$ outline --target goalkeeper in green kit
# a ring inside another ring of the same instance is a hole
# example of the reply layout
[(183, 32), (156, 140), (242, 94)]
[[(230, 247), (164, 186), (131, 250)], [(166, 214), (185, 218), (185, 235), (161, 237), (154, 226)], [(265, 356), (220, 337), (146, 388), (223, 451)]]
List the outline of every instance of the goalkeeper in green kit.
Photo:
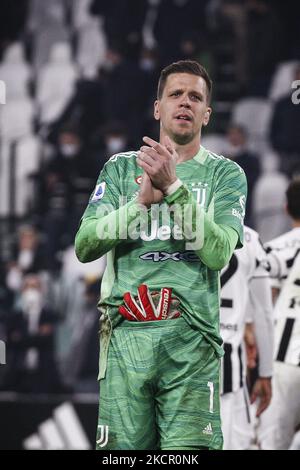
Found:
[(89, 262), (107, 254), (107, 266), (103, 279), (99, 306), (101, 314), (100, 349), (100, 403), (97, 442), (97, 448), (103, 450), (131, 450), (222, 449), (222, 441), (219, 402), (219, 362), (223, 353), (219, 331), (219, 271), (228, 263), (235, 248), (243, 246), (243, 221), (246, 198), (246, 176), (236, 163), (211, 152), (200, 145), (201, 128), (208, 124), (211, 112), (210, 103), (212, 83), (205, 69), (195, 61), (179, 61), (168, 66), (161, 73), (154, 109), (154, 118), (160, 122), (160, 138), (159, 143), (146, 136), (140, 150), (113, 155), (104, 166), (81, 222), (75, 241), (76, 252), (80, 261)]

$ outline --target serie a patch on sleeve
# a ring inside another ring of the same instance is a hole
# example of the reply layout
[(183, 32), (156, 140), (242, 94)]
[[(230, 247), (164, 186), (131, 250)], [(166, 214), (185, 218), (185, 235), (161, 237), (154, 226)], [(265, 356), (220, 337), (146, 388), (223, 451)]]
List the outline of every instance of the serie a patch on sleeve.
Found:
[(93, 196), (91, 200), (91, 202), (95, 202), (101, 199), (104, 195), (106, 183), (104, 182), (101, 183), (96, 185), (96, 187)]

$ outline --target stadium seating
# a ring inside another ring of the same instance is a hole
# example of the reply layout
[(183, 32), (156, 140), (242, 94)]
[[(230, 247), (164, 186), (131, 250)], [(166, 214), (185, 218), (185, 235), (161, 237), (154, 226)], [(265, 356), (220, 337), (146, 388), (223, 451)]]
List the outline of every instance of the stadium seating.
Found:
[(106, 51), (106, 39), (102, 29), (97, 19), (91, 19), (87, 24), (82, 26), (77, 32), (77, 48), (76, 61), (80, 68), (81, 74), (83, 77), (90, 78), (95, 78), (99, 66), (104, 63)]
[(73, 93), (75, 84), (78, 74), (77, 70), (71, 60), (71, 50), (68, 43), (57, 43), (51, 48), (49, 62), (43, 66), (38, 76), (37, 87), (37, 101), (39, 108), (39, 119), (42, 124), (49, 123), (55, 120), (63, 110)]
[(89, 25), (94, 18), (89, 12), (89, 8), (91, 4), (91, 0), (72, 0), (71, 5), (71, 17), (72, 25), (75, 31), (78, 31), (85, 27)]
[(53, 0), (50, 2), (42, 2), (39, 0), (31, 0), (30, 5), (29, 12), (27, 20), (27, 28), (30, 32), (34, 32), (43, 30), (45, 26), (49, 26), (49, 24), (63, 24), (65, 20), (65, 16), (66, 8), (65, 0)]
[(35, 111), (34, 102), (29, 98), (25, 97), (20, 99), (10, 101), (6, 103), (6, 105), (1, 107), (0, 118), (0, 135), (2, 140), (10, 142), (21, 138), (31, 133)]
[(294, 79), (293, 77), (294, 73), (295, 65), (299, 62), (295, 61), (291, 61), (287, 62), (284, 62), (278, 65), (272, 80), (269, 92), (269, 98), (274, 101), (277, 101), (291, 92), (291, 85)]
[(259, 98), (246, 98), (237, 102), (234, 106), (231, 119), (233, 123), (243, 126), (248, 131), (249, 146), (252, 151), (259, 153), (263, 151), (267, 142), (270, 122), (273, 108), (271, 102), (265, 99)]
[(26, 98), (28, 92), (28, 88), (31, 77), (31, 69), (30, 65), (26, 63), (24, 56), (24, 49), (22, 43), (13, 43), (5, 52), (0, 68), (0, 77), (6, 84), (6, 97), (7, 101)]
[(0, 197), (0, 216), (3, 217), (9, 216), (22, 217), (26, 215), (34, 197), (34, 190), (33, 181), (28, 178), (38, 170), (40, 163), (40, 158), (41, 152), (39, 139), (31, 133), (16, 141), (3, 141), (1, 147)]
[(285, 194), (288, 184), (288, 180), (286, 176), (275, 170), (276, 171), (265, 172), (258, 181), (255, 187), (253, 198), (254, 215), (256, 228), (263, 242), (268, 241), (289, 230), (289, 220), (284, 210), (285, 200)]

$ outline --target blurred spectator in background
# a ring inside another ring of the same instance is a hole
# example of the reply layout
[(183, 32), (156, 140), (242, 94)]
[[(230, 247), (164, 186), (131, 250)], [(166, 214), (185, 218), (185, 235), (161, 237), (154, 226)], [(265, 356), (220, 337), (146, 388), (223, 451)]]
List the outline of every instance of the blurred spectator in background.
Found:
[(137, 60), (138, 55), (142, 41), (142, 31), (146, 15), (148, 4), (148, 0), (93, 0), (90, 8), (91, 14), (102, 16), (104, 19), (104, 28), (109, 43), (116, 40), (121, 43), (126, 51), (127, 57)]
[(138, 63), (141, 76), (141, 85), (142, 89), (141, 93), (143, 96), (144, 104), (144, 108), (140, 115), (140, 119), (142, 123), (140, 127), (141, 134), (135, 140), (134, 146), (140, 145), (140, 141), (143, 135), (154, 135), (152, 129), (153, 124), (156, 123), (153, 119), (153, 103), (156, 98), (156, 85), (159, 77), (158, 58), (159, 54), (157, 48), (151, 48), (144, 46), (140, 52), (139, 65)]
[[(6, 341), (6, 335), (5, 320), (12, 310), (13, 306), (14, 298), (14, 292), (10, 289), (8, 287), (6, 283), (6, 279), (4, 263), (0, 257), (0, 340)], [(3, 374), (3, 369), (2, 371), (0, 367), (0, 385), (1, 383), (1, 378)]]
[[(206, 8), (209, 0), (198, 1), (200, 0), (164, 0), (159, 3), (156, 21), (154, 25), (154, 37), (159, 45), (160, 63), (162, 67), (169, 63), (185, 58), (182, 54), (180, 47), (181, 42), (187, 31), (190, 33), (197, 32), (204, 36), (208, 34), (206, 22)], [(172, 20), (172, 25), (170, 28), (170, 17)]]
[(247, 73), (247, 56), (246, 52), (247, 38), (247, 11), (245, 3), (233, 0), (224, 0), (215, 4), (219, 5), (218, 26), (215, 31), (217, 35), (220, 27), (224, 38), (224, 31), (226, 36), (230, 38), (229, 43), (227, 39), (227, 44), (231, 44), (233, 54), (232, 59), (232, 72), (233, 70), (235, 80), (239, 90), (245, 90), (248, 78)]
[(5, 269), (4, 262), (0, 257), (0, 322), (1, 324), (1, 319), (6, 313), (10, 311), (13, 305), (14, 295), (14, 291), (8, 287), (6, 280), (6, 274)]
[[(271, 127), (271, 133), (270, 137), (273, 148), (279, 153), (281, 160), (281, 170), (290, 177), (297, 173), (300, 173), (300, 104), (293, 103), (291, 94), (295, 91), (291, 86), (291, 91), (288, 95), (277, 102), (275, 106)], [(299, 62), (295, 69), (294, 80), (300, 80), (300, 64)]]
[(198, 30), (194, 31), (187, 31), (183, 33), (179, 45), (179, 52), (180, 56), (188, 60), (195, 60), (202, 64), (206, 69), (210, 71), (210, 76), (214, 79), (214, 62), (213, 55), (212, 46), (209, 35), (202, 31)]
[(152, 98), (156, 99), (156, 86), (157, 80), (159, 76), (158, 59), (158, 51), (155, 49), (146, 47), (142, 47), (139, 58), (139, 66), (143, 83), (143, 89), (147, 99), (146, 104), (147, 108), (151, 104), (151, 114), (153, 102)]
[(282, 60), (286, 60), (299, 59), (300, 47), (299, 25), (300, 9), (300, 3), (293, 0), (273, 0), (269, 2), (272, 4), (272, 8), (276, 8), (279, 16), (282, 34), (280, 34), (280, 40), (282, 44), (284, 51), (284, 55)]
[(47, 269), (45, 253), (45, 248), (34, 226), (30, 225), (24, 225), (20, 227), (17, 242), (14, 247), (13, 245), (11, 259), (8, 263), (6, 278), (6, 284), (9, 289), (15, 292), (19, 291), (23, 283), (23, 276), (29, 273), (40, 273)]
[(222, 15), (231, 25), (234, 35), (234, 43), (231, 44), (234, 49), (234, 56), (235, 76), (242, 94), (257, 96), (266, 96), (270, 80), (276, 64), (283, 57), (282, 28), (279, 13), (274, 1), (268, 0), (248, 0), (244, 1), (234, 0), (223, 0), (219, 2)]
[(103, 106), (103, 87), (99, 80), (80, 79), (77, 84), (75, 91), (70, 101), (60, 116), (49, 128), (48, 139), (51, 144), (56, 145), (59, 139), (59, 134), (66, 123), (72, 123), (72, 125), (77, 127), (77, 130), (81, 137), (82, 145), (87, 146), (94, 133), (105, 121), (105, 116)]
[[(76, 207), (77, 222), (78, 223), (89, 197), (91, 192), (95, 186), (97, 178), (104, 165), (109, 158), (116, 153), (121, 152), (126, 150), (129, 143), (129, 135), (125, 123), (118, 121), (109, 121), (103, 126), (98, 127), (91, 138), (89, 144), (80, 154), (80, 161), (76, 167), (77, 170), (75, 184), (75, 193), (77, 194), (78, 204), (73, 198), (73, 206)], [(82, 186), (85, 178), (86, 183), (82, 189)], [(81, 214), (77, 209), (80, 205)]]
[(72, 191), (71, 182), (69, 176), (65, 173), (63, 167), (55, 158), (47, 166), (39, 178), (38, 185), (39, 185), (36, 204), (36, 211), (39, 217), (40, 225), (45, 235), (45, 245), (47, 260), (47, 266), (52, 272), (59, 268), (59, 264), (56, 255), (59, 250), (67, 244), (67, 240), (63, 240), (63, 237), (67, 239), (70, 233), (69, 218), (71, 207), (71, 201)]
[(247, 63), (248, 94), (258, 96), (266, 96), (269, 88), (271, 77), (274, 71), (276, 64), (281, 60), (283, 52), (282, 41), (282, 29), (280, 20), (277, 9), (272, 4), (272, 0), (247, 0), (246, 6), (247, 8), (246, 31), (246, 50), (242, 53), (246, 53)]
[[(149, 74), (155, 73), (156, 77), (159, 76), (158, 61), (157, 54), (157, 50), (154, 48), (150, 48), (145, 46), (141, 49), (139, 59), (139, 65), (140, 69)], [(154, 80), (156, 79), (153, 76), (152, 84), (154, 89), (156, 84)]]
[(141, 137), (143, 122), (143, 116), (149, 99), (148, 94), (147, 83), (143, 81), (144, 75), (138, 64), (127, 59), (124, 53), (124, 46), (116, 42), (109, 46), (104, 67), (100, 70), (99, 79), (103, 92), (103, 97), (102, 108), (105, 118), (104, 122), (115, 121), (126, 122), (128, 130), (133, 139), (140, 139)]
[(257, 156), (249, 151), (247, 145), (247, 134), (245, 129), (238, 125), (232, 124), (227, 131), (227, 136), (226, 155), (240, 165), (245, 172), (247, 178), (248, 188), (248, 193), (246, 207), (245, 223), (249, 226), (253, 228), (253, 216), (252, 212), (253, 192), (256, 183), (261, 173), (261, 167), (260, 162)]
[(132, 143), (129, 142), (129, 136), (124, 123), (116, 121), (112, 121), (107, 123), (103, 128), (102, 133), (102, 137), (104, 146), (101, 154), (99, 151), (99, 163), (97, 171), (94, 175), (99, 173), (107, 160), (113, 155), (120, 152), (124, 152)]
[(66, 123), (61, 129), (58, 134), (58, 140), (56, 148), (56, 153), (52, 156), (51, 166), (59, 171), (65, 184), (66, 191), (65, 210), (68, 212), (64, 215), (68, 218), (68, 222), (65, 228), (65, 239), (60, 247), (59, 242), (57, 248), (65, 247), (72, 240), (77, 229), (78, 221), (85, 206), (89, 198), (90, 193), (95, 183), (94, 179), (99, 170), (99, 164), (97, 154), (93, 154), (90, 150), (89, 146), (83, 143), (79, 127), (71, 123)]
[(84, 146), (89, 146), (97, 130), (110, 121), (117, 121), (126, 122), (128, 130), (133, 139), (140, 141), (143, 128), (143, 118), (149, 98), (149, 86), (148, 73), (145, 81), (145, 71), (139, 67), (139, 63), (129, 60), (124, 53), (124, 45), (116, 41), (109, 45), (104, 63), (95, 81), (83, 80), (79, 81), (74, 95), (59, 119), (53, 125), (49, 134), (49, 141), (56, 142), (61, 128), (67, 122), (76, 123)]
[[(82, 150), (81, 145), (81, 139), (79, 131), (75, 125), (69, 124), (65, 124), (61, 129), (58, 138), (58, 153), (55, 157), (59, 162), (66, 173), (73, 169), (70, 167), (75, 165), (73, 163), (80, 165), (80, 160), (79, 155)], [(73, 165), (69, 166), (71, 161)]]
[(76, 232), (79, 219), (83, 209), (86, 205), (91, 191), (95, 183), (95, 175), (99, 173), (102, 164), (99, 160), (98, 150), (93, 152), (90, 147), (84, 144), (78, 125), (68, 121), (58, 129), (54, 148), (54, 152), (38, 177), (38, 196), (36, 200), (36, 211), (46, 236), (46, 245), (49, 269), (54, 270), (59, 267), (56, 256), (59, 251), (69, 245)]
[(97, 380), (98, 370), (99, 348), (99, 312), (97, 308), (97, 304), (99, 296), (101, 282), (99, 278), (89, 277), (85, 277), (85, 290), (84, 294), (85, 300), (72, 335), (70, 347), (68, 355), (64, 363), (63, 372), (64, 379), (69, 386), (76, 392), (82, 393), (89, 392), (98, 392), (98, 384)]
[(37, 275), (30, 274), (25, 277), (19, 301), (19, 308), (6, 316), (7, 354), (7, 363), (4, 381), (2, 388), (6, 390), (28, 393), (52, 393), (61, 392), (63, 389), (56, 365), (55, 358), (55, 348), (54, 341), (55, 325), (58, 319), (56, 314), (45, 306), (41, 282)]

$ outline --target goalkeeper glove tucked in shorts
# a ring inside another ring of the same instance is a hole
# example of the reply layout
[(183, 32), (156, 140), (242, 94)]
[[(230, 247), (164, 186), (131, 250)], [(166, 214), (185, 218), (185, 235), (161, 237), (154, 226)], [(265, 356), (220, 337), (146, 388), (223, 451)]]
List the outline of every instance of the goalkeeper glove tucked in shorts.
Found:
[(180, 314), (178, 310), (179, 301), (176, 297), (172, 297), (172, 289), (164, 287), (160, 292), (153, 292), (151, 293), (146, 285), (143, 284), (138, 287), (138, 295), (134, 298), (130, 292), (126, 292), (123, 297), (124, 303), (126, 305), (119, 306), (119, 313), (125, 317), (128, 321), (152, 321), (179, 318)]

